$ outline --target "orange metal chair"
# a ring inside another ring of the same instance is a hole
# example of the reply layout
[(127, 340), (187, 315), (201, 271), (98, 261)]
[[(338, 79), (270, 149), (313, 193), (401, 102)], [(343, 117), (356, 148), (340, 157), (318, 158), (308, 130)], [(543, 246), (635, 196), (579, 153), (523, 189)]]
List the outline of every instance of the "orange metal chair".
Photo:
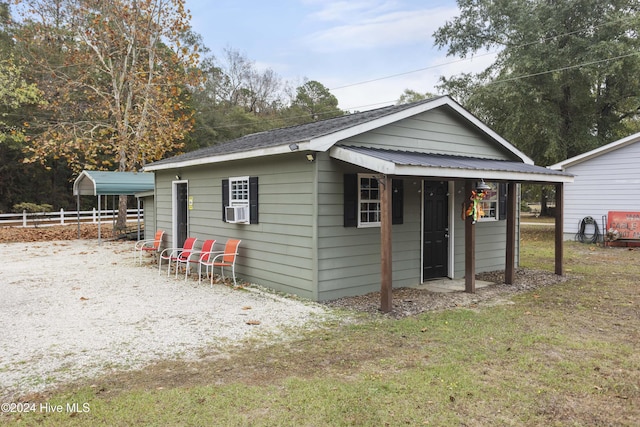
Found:
[(212, 268), (211, 277), (211, 287), (213, 284), (213, 268), (220, 267), (223, 280), (224, 278), (224, 267), (231, 267), (233, 276), (234, 283), (237, 287), (235, 272), (235, 265), (238, 253), (238, 247), (242, 240), (234, 239), (228, 239), (225, 245), (224, 253), (219, 253), (209, 260), (200, 260), (199, 274), (203, 265), (206, 267), (207, 275), (210, 267)]
[(202, 248), (198, 251), (192, 251), (189, 256), (185, 259), (180, 257), (176, 259), (176, 271), (175, 273), (177, 278), (178, 269), (180, 265), (185, 265), (185, 282), (189, 273), (191, 264), (198, 264), (198, 271), (200, 274), (200, 262), (204, 260), (208, 261), (213, 253), (213, 248), (215, 244), (216, 240), (210, 239), (204, 241)]
[(154, 253), (155, 256), (160, 252), (160, 247), (164, 234), (164, 230), (157, 230), (154, 239), (142, 240), (136, 242), (134, 248), (134, 261), (135, 263), (136, 254), (139, 253), (139, 264), (142, 265), (142, 254), (145, 252), (150, 253)]
[(160, 254), (158, 265), (159, 265), (159, 273), (160, 275), (162, 261), (167, 259), (168, 263), (167, 276), (169, 276), (172, 262), (176, 261), (176, 268), (177, 266), (177, 260), (186, 260), (190, 255), (193, 251), (193, 248), (198, 238), (188, 237), (185, 241), (182, 248), (168, 248), (162, 251)]

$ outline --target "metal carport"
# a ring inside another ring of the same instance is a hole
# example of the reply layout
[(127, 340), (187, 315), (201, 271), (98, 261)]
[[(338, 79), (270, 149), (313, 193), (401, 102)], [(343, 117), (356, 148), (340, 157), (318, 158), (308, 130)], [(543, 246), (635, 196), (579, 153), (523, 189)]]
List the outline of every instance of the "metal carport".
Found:
[[(112, 196), (129, 195), (154, 190), (154, 174), (146, 172), (128, 172), (106, 171), (91, 171), (85, 170), (79, 174), (74, 182), (73, 189), (73, 193), (77, 198), (77, 211), (80, 212), (80, 195), (92, 195), (98, 197), (98, 238), (100, 244), (101, 242), (101, 223), (100, 219), (101, 201), (101, 196), (114, 195)], [(80, 222), (78, 219), (78, 239), (80, 236)], [(138, 220), (138, 237), (140, 237), (140, 221)], [(138, 198), (138, 219), (140, 214), (140, 203)]]

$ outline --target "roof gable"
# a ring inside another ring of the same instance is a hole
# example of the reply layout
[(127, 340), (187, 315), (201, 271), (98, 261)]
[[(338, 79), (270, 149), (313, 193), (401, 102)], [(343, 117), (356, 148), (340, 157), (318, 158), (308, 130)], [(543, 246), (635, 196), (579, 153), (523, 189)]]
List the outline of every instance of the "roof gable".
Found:
[(282, 154), (297, 150), (327, 151), (340, 141), (436, 108), (447, 107), (453, 113), (457, 114), (503, 148), (512, 153), (524, 163), (533, 164), (533, 161), (507, 141), (492, 130), (448, 96), (442, 96), (409, 104), (394, 105), (306, 124), (256, 133), (149, 164), (144, 169), (149, 171), (220, 162), (276, 154)]
[(637, 133), (592, 150), (565, 160), (547, 167), (550, 169), (559, 170), (564, 170), (567, 168), (606, 154), (633, 144), (640, 142), (640, 132)]

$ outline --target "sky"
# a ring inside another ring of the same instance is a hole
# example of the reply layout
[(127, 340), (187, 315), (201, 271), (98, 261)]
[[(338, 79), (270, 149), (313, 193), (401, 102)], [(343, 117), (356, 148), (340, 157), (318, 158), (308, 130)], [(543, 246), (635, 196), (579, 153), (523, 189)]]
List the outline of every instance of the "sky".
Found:
[(459, 14), (454, 0), (187, 0), (185, 5), (192, 13), (192, 28), (203, 37), (205, 44), (214, 56), (221, 57), (225, 48), (236, 50), (252, 61), (258, 70), (271, 69), (295, 87), (304, 83), (305, 79), (320, 81), (337, 98), (341, 109), (362, 111), (395, 103), (406, 88), (422, 93), (438, 93), (435, 87), (440, 76), (450, 77), (465, 72), (477, 72), (487, 67), (494, 59), (493, 55), (478, 55), (474, 58), (466, 59), (446, 56), (446, 50), (438, 50), (434, 45), (433, 32)]

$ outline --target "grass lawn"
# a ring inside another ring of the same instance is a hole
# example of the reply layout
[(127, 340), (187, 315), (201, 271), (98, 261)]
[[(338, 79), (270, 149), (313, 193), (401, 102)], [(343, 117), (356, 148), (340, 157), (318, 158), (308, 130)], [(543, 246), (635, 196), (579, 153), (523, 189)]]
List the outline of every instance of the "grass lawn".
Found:
[[(294, 341), (265, 348), (250, 344), (232, 351), (228, 359), (194, 363), (164, 362), (141, 371), (113, 375), (32, 398), (38, 405), (35, 413), (0, 415), (0, 424), (51, 426), (211, 425), (232, 426), (542, 426), (633, 426), (640, 420), (640, 301), (637, 288), (640, 275), (640, 250), (601, 247), (567, 242), (565, 249), (566, 270), (571, 280), (522, 294), (496, 305), (438, 311), (400, 320), (367, 317), (352, 325), (329, 325), (323, 330), (311, 332)], [(553, 227), (522, 226), (521, 266), (553, 271)], [(59, 414), (40, 410), (41, 402), (66, 408)], [(80, 411), (68, 412), (66, 406), (75, 403)]]

